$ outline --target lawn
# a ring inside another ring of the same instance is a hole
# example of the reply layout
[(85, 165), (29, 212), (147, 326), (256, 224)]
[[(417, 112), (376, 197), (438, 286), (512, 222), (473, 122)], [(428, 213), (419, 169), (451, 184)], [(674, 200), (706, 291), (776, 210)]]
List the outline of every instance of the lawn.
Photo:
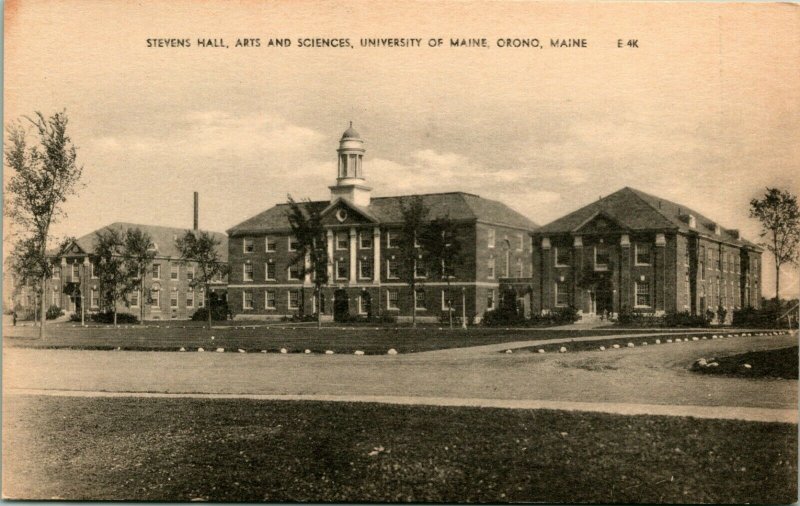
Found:
[[(695, 373), (744, 377), (791, 379), (798, 380), (798, 358), (799, 346), (794, 346), (779, 349), (755, 351), (717, 358), (712, 357), (705, 359), (705, 366), (697, 362), (691, 367)], [(714, 362), (718, 366), (708, 366)]]
[(94, 327), (84, 328), (67, 325), (54, 325), (47, 328), (48, 336), (43, 340), (35, 339), (37, 327), (5, 327), (4, 344), (14, 346), (108, 350), (163, 351), (177, 351), (182, 347), (192, 351), (202, 346), (207, 351), (220, 347), (233, 352), (242, 349), (252, 353), (267, 350), (274, 353), (284, 347), (290, 352), (303, 352), (306, 348), (317, 354), (329, 350), (339, 353), (352, 353), (359, 349), (368, 354), (385, 354), (391, 347), (402, 353), (407, 353), (526, 340), (567, 338), (606, 334), (635, 333), (642, 331), (596, 330), (564, 330), (487, 328), (453, 329), (427, 326), (414, 329), (406, 327), (373, 327), (359, 326), (342, 328), (325, 326), (321, 329), (306, 324), (293, 327), (263, 326), (254, 325), (207, 329), (188, 326), (183, 321), (157, 326)]
[(794, 425), (644, 416), (625, 416), (543, 411), (278, 401), (10, 396), (4, 399), (4, 496), (11, 498), (187, 501), (191, 500), (228, 501), (512, 502), (791, 503), (797, 501), (797, 429)]

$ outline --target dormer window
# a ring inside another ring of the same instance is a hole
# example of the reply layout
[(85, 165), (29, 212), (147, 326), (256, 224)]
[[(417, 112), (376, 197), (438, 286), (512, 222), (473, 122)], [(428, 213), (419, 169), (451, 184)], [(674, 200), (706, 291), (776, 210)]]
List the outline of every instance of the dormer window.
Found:
[(696, 227), (696, 219), (694, 215), (689, 214), (688, 217), (688, 224), (690, 228), (695, 229)]

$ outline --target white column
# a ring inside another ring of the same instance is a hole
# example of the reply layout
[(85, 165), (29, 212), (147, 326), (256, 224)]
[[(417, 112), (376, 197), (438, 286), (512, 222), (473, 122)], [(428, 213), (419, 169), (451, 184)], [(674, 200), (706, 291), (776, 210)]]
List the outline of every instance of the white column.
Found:
[(358, 279), (357, 276), (357, 235), (355, 227), (351, 227), (349, 232), (350, 246), (350, 274), (349, 278), (351, 283), (356, 283)]
[(327, 271), (329, 283), (333, 283), (334, 279), (333, 266), (334, 244), (334, 234), (332, 230), (327, 230), (326, 236), (327, 238), (327, 252), (328, 260)]
[(311, 264), (310, 259), (310, 255), (306, 253), (304, 260), (304, 271), (305, 269), (304, 284), (306, 286), (311, 286), (311, 275), (310, 270)]
[(380, 285), (381, 259), (381, 237), (380, 228), (376, 226), (373, 230), (373, 242), (374, 254), (373, 277), (373, 284)]

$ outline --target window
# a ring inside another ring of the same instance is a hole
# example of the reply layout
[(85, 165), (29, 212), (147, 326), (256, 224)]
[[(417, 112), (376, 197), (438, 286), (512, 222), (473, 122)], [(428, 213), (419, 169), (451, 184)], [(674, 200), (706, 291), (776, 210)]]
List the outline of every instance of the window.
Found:
[(205, 303), (205, 293), (204, 289), (200, 289), (198, 296), (197, 305), (200, 308), (204, 307)]
[(342, 261), (338, 260), (335, 262), (336, 266), (336, 279), (344, 280), (348, 279), (349, 269), (349, 265), (347, 261)]
[(52, 273), (52, 279), (60, 279), (61, 268), (59, 267), (54, 267)]
[(268, 252), (275, 252), (277, 247), (277, 240), (276, 238), (271, 236), (267, 236), (265, 239), (265, 251)]
[(186, 307), (189, 308), (193, 308), (194, 306), (194, 293), (193, 289), (189, 288), (186, 294)]
[(594, 266), (595, 270), (607, 270), (609, 262), (609, 253), (607, 248), (605, 244), (601, 244), (594, 247)]
[(195, 266), (193, 265), (189, 265), (191, 266), (187, 266), (186, 275), (186, 277), (188, 281), (192, 281), (194, 279), (195, 275)]
[(72, 264), (72, 280), (77, 282), (80, 278), (80, 264), (76, 262)]
[(359, 262), (359, 279), (372, 279), (373, 276), (372, 271), (372, 259), (360, 259)]
[(95, 261), (91, 261), (93, 262), (90, 262), (90, 275), (92, 279), (97, 279), (96, 266), (97, 265)]
[(60, 294), (58, 291), (57, 287), (53, 287), (53, 291), (51, 293), (51, 305), (58, 306), (60, 306)]
[(362, 293), (358, 296), (357, 301), (357, 307), (359, 315), (367, 315), (369, 312), (369, 304), (370, 306), (369, 294)]
[(129, 303), (130, 307), (134, 308), (138, 308), (139, 306), (139, 291), (135, 291), (130, 294)]
[(698, 257), (699, 262), (698, 269), (700, 273), (700, 278), (701, 280), (705, 280), (705, 260), (706, 256), (705, 247), (701, 246), (699, 258)]
[(349, 237), (347, 232), (340, 232), (336, 234), (336, 250), (349, 250)]
[(253, 281), (253, 264), (249, 263), (245, 263), (244, 265), (243, 263), (243, 281)]
[(564, 247), (554, 247), (555, 253), (554, 255), (555, 259), (555, 265), (559, 267), (565, 267), (569, 265), (570, 259), (570, 253), (568, 248)]
[(90, 292), (90, 307), (95, 308), (99, 307), (98, 306), (98, 293), (97, 289), (93, 288), (92, 288)]
[(265, 279), (268, 280), (273, 280), (273, 282), (276, 278), (276, 265), (273, 261), (272, 263), (266, 263), (265, 266)]
[(735, 256), (734, 258), (735, 264), (735, 271), (737, 274), (740, 273), (740, 258), (739, 256)]
[(156, 280), (160, 279), (161, 268), (161, 264), (152, 264), (151, 269), (152, 279)]
[(386, 245), (387, 249), (390, 248), (394, 248), (398, 246), (395, 243), (398, 237), (397, 232), (387, 231), (386, 234)]
[(297, 251), (299, 247), (299, 244), (296, 238), (292, 236), (287, 237), (288, 249), (290, 251)]
[(487, 310), (493, 310), (495, 307), (495, 291), (494, 289), (490, 289), (487, 293)]
[(150, 301), (152, 308), (156, 308), (160, 307), (160, 290), (158, 289), (152, 289), (150, 293)]
[(684, 251), (684, 264), (688, 267), (690, 263), (690, 259), (689, 246), (687, 245)]
[(173, 288), (170, 293), (170, 307), (173, 308), (177, 308), (178, 306), (178, 292), (177, 288)]
[(171, 264), (170, 269), (170, 279), (173, 280), (178, 280), (179, 278), (179, 265), (177, 264)]
[(524, 248), (524, 238), (523, 234), (519, 233), (521, 234), (517, 234), (518, 244), (517, 250), (521, 252)]
[(495, 246), (495, 241), (496, 237), (495, 230), (496, 229), (490, 228), (488, 230), (488, 247), (490, 248), (494, 248)]
[(399, 277), (398, 266), (398, 262), (395, 260), (387, 260), (387, 279), (398, 279)]
[(555, 282), (555, 302), (557, 307), (563, 307), (569, 305), (569, 291), (567, 286), (565, 283)]
[(425, 291), (421, 289), (416, 290), (415, 305), (415, 310), (426, 310)]
[(254, 309), (253, 308), (253, 296), (252, 292), (248, 291), (243, 291), (242, 293), (243, 299), (242, 306), (243, 304), (243, 309), (248, 310)]
[(441, 309), (444, 311), (452, 310), (451, 302), (448, 298), (446, 290), (442, 290), (441, 293)]
[(392, 310), (399, 310), (399, 294), (398, 290), (394, 289), (390, 289), (386, 291), (387, 295), (387, 309)]
[(359, 235), (360, 248), (365, 249), (372, 249), (372, 232), (366, 230), (360, 232)]
[(650, 265), (651, 261), (651, 252), (650, 245), (643, 243), (636, 243), (635, 246), (635, 265)]
[(265, 309), (275, 309), (276, 293), (274, 290), (265, 290)]
[(650, 307), (650, 298), (649, 283), (643, 282), (635, 282), (636, 304), (637, 307)]
[(299, 291), (295, 290), (290, 290), (288, 293), (288, 309), (293, 310), (299, 309), (299, 304), (300, 296)]
[(522, 258), (518, 258), (516, 264), (516, 277), (521, 279), (524, 275), (524, 266)]
[(488, 270), (487, 277), (490, 279), (494, 279), (495, 275), (495, 259), (493, 258), (489, 258), (487, 262), (487, 272)]
[(300, 278), (300, 270), (299, 266), (295, 265), (293, 265), (288, 267), (287, 271), (287, 275), (289, 280), (299, 280)]
[(427, 266), (421, 262), (415, 261), (414, 266), (414, 274), (415, 278), (426, 278), (428, 274)]
[(246, 238), (244, 239), (243, 240), (243, 253), (253, 253), (254, 251), (254, 241), (255, 240)]

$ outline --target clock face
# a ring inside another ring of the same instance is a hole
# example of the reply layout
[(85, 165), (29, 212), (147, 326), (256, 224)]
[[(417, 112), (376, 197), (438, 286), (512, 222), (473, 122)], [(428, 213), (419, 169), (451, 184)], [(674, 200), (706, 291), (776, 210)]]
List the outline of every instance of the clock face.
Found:
[(336, 213), (336, 217), (339, 222), (344, 222), (347, 218), (347, 210), (345, 209), (339, 209)]

